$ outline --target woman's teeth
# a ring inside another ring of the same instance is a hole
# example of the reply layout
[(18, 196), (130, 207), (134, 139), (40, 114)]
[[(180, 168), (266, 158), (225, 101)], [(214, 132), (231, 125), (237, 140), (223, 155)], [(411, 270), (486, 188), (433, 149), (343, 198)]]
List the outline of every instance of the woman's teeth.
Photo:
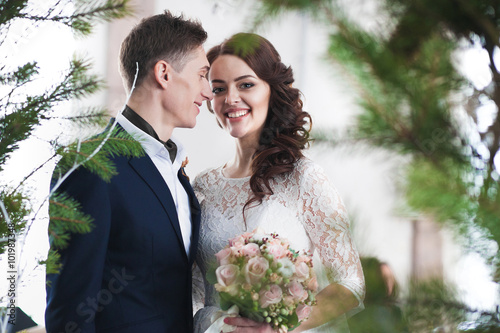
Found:
[(241, 117), (245, 115), (250, 111), (246, 110), (241, 111), (230, 112), (226, 115), (228, 116), (226, 117), (233, 118)]

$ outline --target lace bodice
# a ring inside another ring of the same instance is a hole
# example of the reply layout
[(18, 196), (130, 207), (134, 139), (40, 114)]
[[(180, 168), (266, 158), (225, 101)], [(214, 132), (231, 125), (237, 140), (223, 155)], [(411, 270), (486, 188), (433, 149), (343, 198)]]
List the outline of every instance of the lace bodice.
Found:
[[(246, 224), (241, 211), (251, 194), (249, 183), (250, 177), (242, 178), (227, 178), (223, 176), (221, 167), (205, 171), (196, 177), (193, 186), (202, 209), (200, 235), (197, 262), (203, 277), (210, 265), (214, 263), (216, 253), (227, 245), (228, 239), (247, 231), (251, 231), (259, 227), (267, 233), (276, 233), (280, 236), (288, 239), (292, 248), (299, 251), (305, 250), (314, 253), (314, 267), (317, 274), (320, 289), (333, 282), (340, 284), (349, 289), (361, 303), (364, 296), (364, 279), (358, 255), (350, 233), (347, 213), (340, 197), (320, 167), (307, 158), (301, 158), (291, 173), (277, 177), (270, 182), (274, 195), (265, 197), (262, 204), (245, 210)], [(205, 292), (204, 301), (205, 308), (199, 311), (195, 317), (195, 331), (203, 332), (210, 325), (210, 317), (216, 308), (218, 297), (213, 286), (204, 281)], [(332, 324), (307, 332), (348, 332), (347, 326), (339, 320)]]

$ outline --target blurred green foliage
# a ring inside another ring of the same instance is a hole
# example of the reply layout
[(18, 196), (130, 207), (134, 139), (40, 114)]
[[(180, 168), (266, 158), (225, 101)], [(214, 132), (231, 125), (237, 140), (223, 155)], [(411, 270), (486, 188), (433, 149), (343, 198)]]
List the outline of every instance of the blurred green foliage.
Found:
[[(481, 253), (494, 272), (492, 279), (500, 283), (500, 175), (500, 111), (500, 73), (493, 57), (500, 46), (500, 2), (496, 0), (384, 0), (377, 2), (380, 25), (367, 29), (358, 24), (359, 20), (348, 15), (344, 6), (364, 4), (338, 1), (314, 0), (293, 1), (262, 0), (255, 21), (259, 25), (289, 11), (299, 11), (311, 16), (330, 33), (329, 44), (326, 51), (330, 60), (341, 65), (354, 84), (362, 110), (353, 129), (348, 132), (351, 137), (340, 140), (351, 142), (361, 141), (405, 156), (408, 162), (404, 167), (404, 179), (399, 180), (409, 208), (455, 230), (467, 243), (470, 250)], [(445, 327), (455, 333), (460, 322), (473, 316), (474, 325), (466, 332), (498, 332), (499, 314), (484, 313), (479, 316), (475, 310), (469, 309), (458, 300), (455, 291), (442, 281), (412, 282), (404, 307), (409, 320), (411, 332), (446, 332)], [(477, 87), (458, 70), (456, 59), (467, 49), (480, 49), (488, 55), (491, 80), (486, 87)], [(495, 105), (487, 127), (479, 126), (482, 107)], [(322, 132), (321, 139), (328, 141), (330, 136)]]

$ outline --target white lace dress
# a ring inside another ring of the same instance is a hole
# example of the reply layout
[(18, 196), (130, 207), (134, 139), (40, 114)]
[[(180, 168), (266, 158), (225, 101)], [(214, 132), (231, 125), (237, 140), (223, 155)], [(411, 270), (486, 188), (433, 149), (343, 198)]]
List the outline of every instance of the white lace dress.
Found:
[[(201, 219), (200, 240), (198, 249), (197, 262), (203, 278), (194, 274), (194, 302), (204, 302), (204, 306), (195, 315), (195, 332), (204, 332), (210, 325), (210, 319), (213, 313), (218, 310), (218, 296), (213, 286), (204, 279), (207, 270), (215, 261), (215, 254), (227, 245), (228, 239), (259, 227), (267, 233), (276, 233), (280, 236), (288, 239), (292, 248), (299, 251), (304, 250), (313, 252), (314, 264), (320, 290), (332, 282), (338, 283), (350, 290), (360, 302), (358, 308), (362, 308), (362, 300), (364, 296), (364, 280), (359, 257), (351, 236), (347, 213), (340, 197), (319, 166), (307, 158), (303, 158), (297, 162), (293, 172), (285, 176), (278, 177), (271, 182), (273, 195), (265, 197), (262, 204), (246, 210), (246, 227), (241, 210), (250, 196), (249, 177), (241, 178), (225, 178), (220, 167), (202, 172), (195, 178), (193, 186), (201, 205), (202, 212)], [(345, 318), (343, 317), (306, 332), (349, 332)]]

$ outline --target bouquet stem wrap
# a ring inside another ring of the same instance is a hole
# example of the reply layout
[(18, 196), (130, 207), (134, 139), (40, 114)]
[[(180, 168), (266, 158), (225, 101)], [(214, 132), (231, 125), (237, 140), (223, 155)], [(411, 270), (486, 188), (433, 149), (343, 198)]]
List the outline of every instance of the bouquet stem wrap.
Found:
[(226, 311), (220, 310), (213, 314), (211, 319), (212, 325), (204, 333), (210, 333), (231, 332), (235, 330), (237, 327), (230, 325), (224, 323), (224, 319), (228, 317), (235, 317), (239, 315), (239, 309), (237, 305), (233, 305)]

